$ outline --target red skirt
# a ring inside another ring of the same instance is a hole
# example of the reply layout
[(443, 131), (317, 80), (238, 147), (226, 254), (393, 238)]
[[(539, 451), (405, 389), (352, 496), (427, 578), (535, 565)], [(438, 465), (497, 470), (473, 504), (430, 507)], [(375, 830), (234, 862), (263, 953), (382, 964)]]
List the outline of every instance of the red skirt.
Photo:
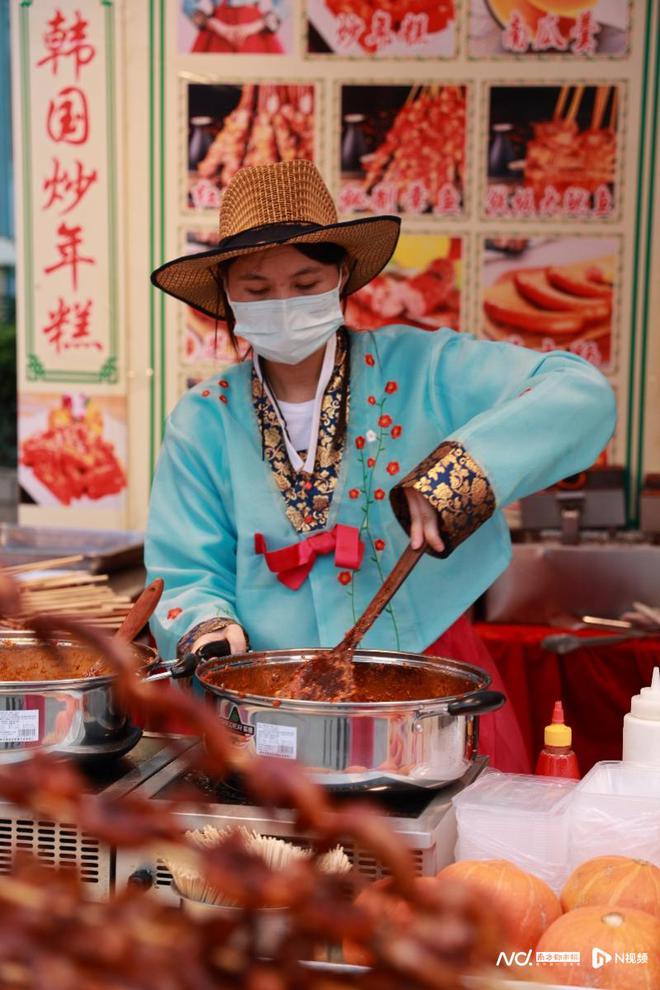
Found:
[[(263, 30), (251, 35), (237, 48), (208, 27), (199, 30), (191, 51), (196, 53), (253, 54), (282, 54), (284, 50), (275, 33)], [(257, 5), (234, 7), (221, 3), (214, 10), (211, 18), (232, 26), (251, 23), (263, 17)]]
[[(490, 757), (490, 765), (502, 771), (516, 773), (530, 773), (529, 757), (515, 713), (511, 704), (507, 703), (498, 712), (479, 717), (479, 751)], [(462, 616), (424, 651), (426, 655), (448, 658), (472, 664), (485, 670), (492, 679), (491, 688), (505, 693), (503, 681), (495, 664), (483, 642), (479, 639), (467, 617)]]

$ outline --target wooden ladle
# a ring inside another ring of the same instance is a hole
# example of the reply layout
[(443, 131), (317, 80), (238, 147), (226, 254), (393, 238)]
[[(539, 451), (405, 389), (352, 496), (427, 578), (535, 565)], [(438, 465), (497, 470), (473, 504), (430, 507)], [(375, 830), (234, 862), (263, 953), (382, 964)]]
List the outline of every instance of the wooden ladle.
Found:
[(333, 702), (350, 700), (355, 687), (354, 675), (353, 652), (362, 639), (424, 554), (428, 546), (424, 543), (419, 549), (413, 549), (409, 544), (363, 613), (337, 646), (332, 650), (314, 657), (299, 668), (291, 683), (291, 697), (296, 699)]
[[(122, 623), (114, 634), (113, 638), (128, 644), (132, 642), (150, 618), (158, 605), (164, 589), (164, 582), (162, 578), (157, 578), (143, 590), (126, 615)], [(86, 676), (90, 677), (99, 676), (106, 672), (106, 664), (102, 656), (92, 664)]]

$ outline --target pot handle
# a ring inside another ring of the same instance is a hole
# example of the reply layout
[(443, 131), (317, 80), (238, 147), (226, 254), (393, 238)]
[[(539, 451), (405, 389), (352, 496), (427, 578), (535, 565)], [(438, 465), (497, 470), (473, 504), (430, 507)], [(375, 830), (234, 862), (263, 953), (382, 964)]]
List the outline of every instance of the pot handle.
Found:
[(225, 657), (231, 655), (231, 648), (228, 640), (220, 640), (207, 643), (194, 652), (199, 658), (205, 660)]
[(182, 658), (168, 665), (166, 670), (146, 677), (145, 681), (154, 682), (168, 679), (175, 680), (185, 678), (194, 674), (199, 663), (203, 660), (222, 657), (230, 655), (230, 645), (225, 639), (221, 641), (214, 641), (204, 645), (198, 651), (185, 653)]
[(454, 716), (463, 715), (481, 715), (499, 710), (506, 702), (507, 698), (502, 692), (491, 690), (481, 690), (464, 699), (449, 703), (447, 707), (447, 713)]
[(198, 665), (202, 658), (196, 653), (185, 653), (182, 658), (166, 665), (162, 665), (167, 667), (160, 672), (147, 676), (143, 680), (150, 683), (169, 679), (176, 680), (190, 676), (194, 673)]

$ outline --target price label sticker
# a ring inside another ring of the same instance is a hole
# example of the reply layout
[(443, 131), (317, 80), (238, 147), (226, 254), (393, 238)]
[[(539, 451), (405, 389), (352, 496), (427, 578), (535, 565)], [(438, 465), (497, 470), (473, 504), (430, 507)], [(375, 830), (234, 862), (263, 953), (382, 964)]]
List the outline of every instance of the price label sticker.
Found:
[(289, 759), (295, 759), (297, 754), (297, 728), (276, 724), (270, 724), (259, 722), (256, 726), (256, 750), (259, 755), (272, 756), (277, 756)]
[(30, 742), (39, 740), (39, 710), (0, 711), (0, 742)]

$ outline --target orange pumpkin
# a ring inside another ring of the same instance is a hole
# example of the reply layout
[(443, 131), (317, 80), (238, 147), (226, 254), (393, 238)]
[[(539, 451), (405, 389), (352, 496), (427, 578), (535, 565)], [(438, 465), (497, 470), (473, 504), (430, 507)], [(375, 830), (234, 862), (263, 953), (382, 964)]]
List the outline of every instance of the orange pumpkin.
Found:
[(562, 909), (558, 898), (547, 884), (537, 877), (524, 871), (511, 862), (504, 860), (476, 861), (463, 860), (445, 867), (438, 875), (438, 879), (459, 880), (476, 889), (500, 912), (509, 935), (509, 946), (519, 951), (533, 950), (544, 931), (561, 915)]
[(561, 894), (561, 902), (565, 911), (587, 906), (598, 905), (621, 908), (626, 907), (645, 911), (660, 918), (660, 869), (648, 861), (620, 856), (604, 856), (592, 859), (579, 866), (570, 876)]
[(538, 963), (538, 973), (550, 982), (570, 986), (581, 986), (606, 990), (657, 990), (660, 985), (660, 920), (645, 912), (628, 908), (614, 909), (592, 906), (570, 911), (553, 923), (540, 940), (536, 948), (537, 957), (540, 952), (580, 952), (580, 963)]

